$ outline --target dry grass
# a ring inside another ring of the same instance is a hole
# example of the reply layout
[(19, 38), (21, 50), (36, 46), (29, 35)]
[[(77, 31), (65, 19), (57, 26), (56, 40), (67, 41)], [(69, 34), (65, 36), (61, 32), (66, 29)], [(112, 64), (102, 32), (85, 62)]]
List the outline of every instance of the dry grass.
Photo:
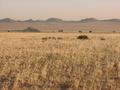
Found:
[[(77, 33), (24, 33), (0, 33), (0, 90), (120, 90), (120, 34), (87, 34), (87, 36), (91, 39), (89, 40), (80, 40), (75, 38), (81, 34)], [(49, 39), (45, 40), (41, 39), (44, 37), (55, 37), (56, 39)], [(100, 40), (101, 37), (103, 37), (107, 40)], [(63, 38), (61, 39), (57, 39), (58, 38)]]

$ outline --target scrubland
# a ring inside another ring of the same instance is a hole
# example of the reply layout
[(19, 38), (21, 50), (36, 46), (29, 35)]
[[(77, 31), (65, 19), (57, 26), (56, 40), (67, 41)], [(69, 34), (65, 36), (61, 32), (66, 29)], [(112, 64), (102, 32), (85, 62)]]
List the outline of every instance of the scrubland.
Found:
[(77, 39), (77, 37), (81, 34), (79, 33), (0, 33), (0, 90), (120, 90), (120, 34), (96, 34), (98, 33), (85, 34), (90, 38), (85, 40)]
[(94, 32), (114, 32), (112, 31), (120, 32), (120, 22), (96, 22), (80, 23), (47, 23), (33, 22), (34, 23), (30, 22), (32, 23), (27, 22), (29, 23), (25, 22), (27, 23), (23, 22), (18, 22), (14, 23), (0, 23), (0, 31), (4, 31), (3, 32), (7, 30), (11, 30), (9, 31), (14, 30), (12, 31), (17, 30), (22, 30), (28, 28), (26, 27), (30, 27), (40, 30), (42, 32), (52, 32), (50, 31), (54, 32), (58, 32), (57, 31), (62, 29), (66, 32), (78, 32), (79, 30), (85, 32), (89, 32), (90, 30)]

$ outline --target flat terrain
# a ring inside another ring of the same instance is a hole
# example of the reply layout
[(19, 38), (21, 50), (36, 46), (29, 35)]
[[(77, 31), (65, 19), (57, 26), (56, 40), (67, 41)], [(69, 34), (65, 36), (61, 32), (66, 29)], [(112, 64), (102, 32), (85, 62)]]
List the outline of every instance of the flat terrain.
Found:
[(120, 90), (120, 34), (99, 34), (95, 33), (89, 34), (84, 34), (87, 35), (89, 39), (82, 40), (76, 38), (81, 34), (77, 33), (0, 33), (0, 90)]
[(96, 32), (114, 32), (112, 31), (120, 32), (120, 22), (96, 22), (80, 23), (48, 23), (32, 22), (33, 23), (27, 22), (17, 22), (15, 23), (0, 23), (0, 31), (11, 30), (17, 30), (26, 29), (28, 27), (34, 28), (39, 30), (43, 32), (55, 32), (61, 29), (62, 29), (66, 32), (78, 32), (80, 30), (84, 32), (87, 32), (91, 30), (91, 31)]

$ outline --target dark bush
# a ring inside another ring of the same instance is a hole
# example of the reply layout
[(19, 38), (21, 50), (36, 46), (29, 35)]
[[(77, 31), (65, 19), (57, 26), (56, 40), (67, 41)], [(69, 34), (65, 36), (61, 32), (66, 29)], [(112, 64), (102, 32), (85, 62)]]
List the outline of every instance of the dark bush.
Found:
[(82, 31), (80, 30), (77, 32), (82, 33)]
[(105, 38), (101, 37), (100, 40), (107, 40)]
[(62, 37), (58, 37), (57, 39), (64, 39)]
[(47, 37), (43, 37), (42, 40), (47, 40), (48, 38)]
[(43, 37), (42, 40), (53, 40), (51, 39), (55, 40), (58, 38), (55, 37)]
[(116, 31), (111, 31), (114, 33), (116, 33)]
[(89, 33), (92, 33), (92, 31), (89, 31)]
[(62, 28), (61, 30), (58, 30), (58, 32), (63, 32)]
[(64, 83), (59, 85), (60, 89), (61, 90), (70, 90), (71, 84), (70, 85), (67, 81), (67, 83)]
[(50, 38), (56, 40), (56, 37), (52, 37)]
[(47, 39), (52, 39), (52, 37), (47, 37)]
[(78, 39), (89, 39), (87, 35), (81, 35), (76, 38)]

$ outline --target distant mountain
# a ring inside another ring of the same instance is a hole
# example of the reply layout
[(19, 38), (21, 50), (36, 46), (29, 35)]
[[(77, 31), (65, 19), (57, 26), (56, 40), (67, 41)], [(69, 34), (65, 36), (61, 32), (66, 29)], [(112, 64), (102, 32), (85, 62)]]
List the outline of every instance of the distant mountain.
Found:
[(29, 27), (28, 28), (21, 30), (12, 30), (8, 32), (40, 32), (40, 30)]
[(104, 20), (100, 20), (102, 21), (109, 22), (120, 22), (120, 19), (108, 19)]
[(79, 21), (82, 22), (93, 22), (100, 21), (94, 18), (86, 18)]
[(32, 22), (30, 23), (35, 22), (43, 22), (43, 20), (35, 20), (31, 19), (25, 20), (21, 21), (23, 20), (15, 20), (8, 18), (3, 18), (5, 19), (0, 19), (0, 23), (8, 22), (8, 23), (21, 22)]
[(3, 18), (5, 19), (0, 19), (0, 23), (4, 23), (5, 22), (9, 23), (20, 22), (31, 22), (29, 23), (35, 22), (48, 23), (81, 23), (94, 22), (120, 22), (120, 19), (110, 19), (100, 20), (93, 18), (88, 18), (82, 19), (78, 21), (67, 21), (57, 18), (49, 18), (46, 20), (35, 20), (31, 19), (20, 21), (22, 20), (15, 20), (8, 18)]
[(29, 20), (25, 20), (22, 22), (34, 22), (34, 20), (32, 19), (27, 19)]
[(17, 21), (9, 18), (3, 18), (5, 19), (0, 19), (0, 22), (9, 22), (12, 23)]
[(48, 22), (65, 22), (61, 19), (57, 18), (49, 18), (45, 21)]

